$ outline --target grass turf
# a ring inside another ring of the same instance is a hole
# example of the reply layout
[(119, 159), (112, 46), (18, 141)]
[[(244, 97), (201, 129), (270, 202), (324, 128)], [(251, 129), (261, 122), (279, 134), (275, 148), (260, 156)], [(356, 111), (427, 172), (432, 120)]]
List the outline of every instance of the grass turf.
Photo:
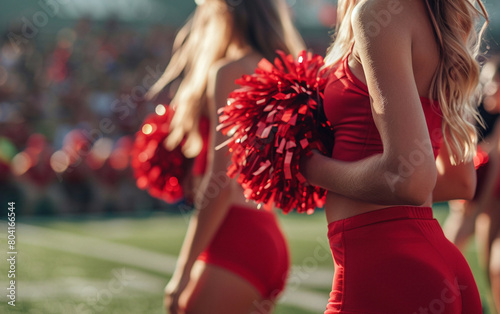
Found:
[[(79, 313), (83, 314), (98, 313), (115, 313), (128, 314), (145, 313), (158, 314), (162, 313), (162, 290), (169, 278), (168, 274), (68, 252), (31, 245), (23, 236), (21, 227), (17, 234), (17, 246), (18, 252), (16, 268), (17, 296), (16, 307), (8, 306), (5, 294), (0, 296), (0, 313)], [(139, 217), (96, 217), (76, 218), (24, 219), (19, 217), (17, 222), (38, 226), (71, 234), (100, 239), (113, 243), (122, 244), (164, 254), (174, 255), (178, 253), (187, 227), (187, 217), (183, 215), (156, 213)], [(299, 271), (321, 269), (330, 269), (332, 262), (330, 255), (318, 254), (320, 249), (322, 253), (327, 252), (326, 224), (323, 212), (319, 211), (315, 214), (310, 216), (294, 214), (280, 215), (280, 221), (289, 241), (293, 263)], [(465, 254), (476, 277), (481, 296), (485, 299), (488, 293), (487, 282), (478, 265), (473, 242)], [(316, 313), (286, 304), (279, 304), (276, 309), (276, 314), (308, 314)], [(324, 296), (325, 305), (330, 291), (327, 285), (300, 287)], [(6, 221), (0, 221), (0, 246), (6, 248)], [(446, 206), (438, 206), (434, 210), (436, 218), (442, 222), (448, 212)], [(2, 258), (0, 281), (7, 286), (7, 263)], [(125, 273), (131, 280), (120, 281), (120, 272)]]

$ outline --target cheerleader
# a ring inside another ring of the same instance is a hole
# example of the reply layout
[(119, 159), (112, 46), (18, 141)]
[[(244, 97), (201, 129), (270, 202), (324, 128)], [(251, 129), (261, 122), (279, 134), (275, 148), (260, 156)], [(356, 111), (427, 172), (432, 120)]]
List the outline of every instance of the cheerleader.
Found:
[[(335, 265), (335, 275), (326, 313), (382, 313), (386, 314), (415, 313), (482, 313), (478, 290), (468, 264), (458, 249), (446, 239), (437, 221), (433, 219), (431, 205), (433, 201), (472, 197), (475, 189), (475, 175), (472, 159), (475, 154), (477, 137), (472, 119), (478, 116), (476, 105), (471, 100), (479, 80), (479, 67), (474, 58), (477, 45), (475, 23), (478, 17), (486, 14), (480, 1), (456, 0), (451, 1), (421, 0), (340, 0), (338, 4), (338, 22), (335, 39), (325, 59), (331, 71), (324, 95), (324, 112), (334, 128), (335, 141), (332, 156), (323, 156), (317, 152), (302, 161), (301, 170), (310, 183), (328, 189), (325, 208), (328, 225), (328, 235)], [(444, 160), (438, 173), (436, 159)], [(479, 4), (480, 12), (473, 6)]]
[(198, 127), (201, 117), (206, 116), (210, 122), (210, 129), (207, 170), (200, 184), (193, 183), (196, 190), (195, 207), (173, 276), (165, 289), (165, 308), (171, 313), (248, 313), (254, 310), (271, 311), (273, 301), (283, 289), (289, 266), (289, 257), (286, 242), (273, 213), (257, 210), (244, 200), (242, 189), (225, 175), (229, 157), (226, 150), (215, 151), (214, 146), (224, 141), (223, 136), (214, 132), (217, 121), (217, 109), (226, 105), (227, 96), (236, 86), (234, 81), (246, 73), (252, 73), (263, 57), (273, 61), (277, 49), (296, 54), (303, 48), (302, 40), (292, 24), (285, 1), (279, 0), (226, 1), (221, 0), (199, 1), (195, 12), (178, 34), (174, 43), (174, 54), (164, 74), (148, 93), (148, 98), (155, 98), (167, 85), (180, 78), (179, 84), (172, 102), (176, 109), (165, 144), (168, 149), (176, 148), (181, 142), (184, 155), (189, 158), (198, 156), (203, 149), (203, 141)]

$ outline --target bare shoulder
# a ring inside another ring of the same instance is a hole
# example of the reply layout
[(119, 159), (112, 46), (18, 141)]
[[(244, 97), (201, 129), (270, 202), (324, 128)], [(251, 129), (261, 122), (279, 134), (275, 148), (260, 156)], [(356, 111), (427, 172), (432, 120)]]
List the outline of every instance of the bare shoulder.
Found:
[(352, 24), (355, 36), (369, 37), (366, 39), (372, 39), (381, 35), (386, 35), (389, 37), (393, 34), (403, 33), (410, 34), (417, 28), (420, 22), (427, 17), (426, 9), (424, 0), (366, 0), (359, 3), (354, 10), (352, 17)]
[(238, 87), (237, 86), (234, 81), (245, 74), (251, 74), (254, 72), (260, 58), (255, 54), (250, 54), (236, 60), (223, 59), (215, 63), (210, 70), (208, 86), (208, 94), (215, 96), (225, 94), (225, 98), (233, 90)]
[(227, 83), (230, 79), (229, 74), (236, 72), (235, 69), (234, 60), (224, 59), (223, 59), (213, 64), (209, 71), (209, 82), (214, 83)]
[(256, 54), (250, 54), (236, 60), (224, 59), (219, 61), (213, 65), (210, 71), (212, 77), (218, 80), (224, 81), (226, 83), (231, 80), (233, 81), (238, 78), (245, 74), (249, 74), (253, 73), (260, 59)]

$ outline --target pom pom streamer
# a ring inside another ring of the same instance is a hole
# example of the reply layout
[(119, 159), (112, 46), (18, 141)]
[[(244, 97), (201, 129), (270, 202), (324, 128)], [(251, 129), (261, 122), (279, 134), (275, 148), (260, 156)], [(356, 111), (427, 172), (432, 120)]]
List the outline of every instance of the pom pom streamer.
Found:
[(294, 209), (301, 213), (305, 212), (310, 213), (324, 205), (326, 193), (324, 189), (309, 185), (299, 171), (299, 163), (302, 158), (311, 154), (312, 149), (316, 149), (325, 154), (330, 154), (333, 147), (333, 135), (331, 126), (324, 116), (321, 106), (327, 73), (327, 69), (321, 69), (324, 63), (321, 56), (302, 51), (296, 60), (291, 56), (278, 51), (278, 57), (273, 64), (265, 59), (261, 60), (254, 74), (245, 75), (235, 82), (242, 87), (230, 93), (227, 106), (219, 110), (219, 125), (217, 129), (231, 138), (220, 146), (228, 146), (232, 161), (227, 173), (231, 177), (235, 177), (244, 190), (245, 197), (258, 203), (269, 209), (275, 206), (287, 213)]
[(169, 133), (170, 123), (175, 111), (168, 106), (158, 105), (163, 107), (155, 113), (148, 116), (145, 120), (140, 130), (137, 132), (132, 150), (132, 160), (131, 164), (136, 180), (137, 186), (141, 189), (147, 190), (149, 194), (166, 202), (172, 204), (176, 203), (182, 200), (184, 196), (182, 184), (189, 174), (190, 168), (190, 161), (183, 155), (180, 145), (171, 151), (166, 149), (164, 142)]

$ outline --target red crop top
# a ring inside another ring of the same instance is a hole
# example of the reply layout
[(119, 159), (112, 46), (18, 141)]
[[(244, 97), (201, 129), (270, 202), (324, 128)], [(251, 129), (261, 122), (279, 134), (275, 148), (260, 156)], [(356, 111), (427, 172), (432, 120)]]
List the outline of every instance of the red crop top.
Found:
[[(367, 86), (352, 74), (348, 64), (348, 57), (345, 57), (330, 75), (324, 93), (324, 109), (326, 117), (333, 125), (335, 141), (332, 158), (344, 161), (356, 161), (383, 152), (382, 142), (372, 116), (370, 100)], [(420, 97), (431, 140), (435, 158), (437, 155), (441, 144), (442, 134), (442, 118), (438, 103), (439, 102)]]

